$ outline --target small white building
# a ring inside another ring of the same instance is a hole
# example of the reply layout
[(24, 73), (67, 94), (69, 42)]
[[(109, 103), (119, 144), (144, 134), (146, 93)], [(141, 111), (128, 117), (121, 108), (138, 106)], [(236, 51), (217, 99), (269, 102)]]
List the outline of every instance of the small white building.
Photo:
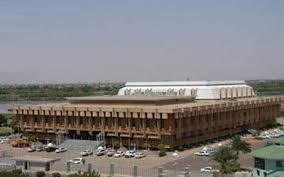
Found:
[(119, 90), (118, 95), (125, 96), (195, 96), (197, 99), (202, 100), (206, 99), (207, 100), (238, 98), (250, 97), (255, 96), (255, 94), (252, 87), (247, 85), (245, 81), (169, 81), (165, 82), (127, 82), (124, 87)]

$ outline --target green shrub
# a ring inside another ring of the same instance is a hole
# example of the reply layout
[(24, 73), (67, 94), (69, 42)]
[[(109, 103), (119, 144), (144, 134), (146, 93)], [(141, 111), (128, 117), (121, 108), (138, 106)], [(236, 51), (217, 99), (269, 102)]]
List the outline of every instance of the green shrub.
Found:
[(157, 146), (158, 150), (165, 149), (165, 148), (164, 144), (160, 144)]
[(93, 171), (89, 172), (79, 173), (80, 172), (68, 175), (68, 177), (100, 177), (99, 173), (95, 171)]
[(116, 140), (113, 144), (113, 148), (116, 150), (120, 148), (120, 143), (117, 141)]
[(175, 149), (179, 151), (184, 151), (185, 148), (183, 146), (179, 146)]
[(11, 171), (8, 171), (10, 172), (6, 171), (0, 172), (0, 177), (31, 177), (28, 175), (23, 173), (22, 170), (15, 170)]
[(143, 150), (144, 149), (148, 149), (150, 147), (149, 144), (145, 143), (142, 145)]
[(160, 150), (159, 155), (159, 157), (163, 157), (167, 155), (166, 152), (166, 150), (164, 149), (162, 150)]
[(45, 172), (43, 171), (40, 171), (36, 172), (36, 177), (45, 177)]
[(160, 151), (159, 154), (160, 157), (166, 156), (166, 150), (164, 144), (159, 144), (157, 147), (159, 150)]
[(52, 177), (61, 177), (61, 174), (57, 172), (56, 173), (52, 173)]

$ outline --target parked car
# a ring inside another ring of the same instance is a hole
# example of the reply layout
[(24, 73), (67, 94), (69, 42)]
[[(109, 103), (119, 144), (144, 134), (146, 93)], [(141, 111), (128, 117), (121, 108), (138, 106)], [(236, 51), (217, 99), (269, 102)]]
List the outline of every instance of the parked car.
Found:
[(4, 142), (8, 142), (10, 139), (11, 138), (5, 137), (0, 137), (0, 141)]
[(29, 147), (27, 150), (27, 152), (32, 152), (36, 151), (36, 148), (32, 146), (33, 147)]
[(63, 147), (60, 147), (54, 151), (57, 153), (60, 153), (68, 151), (67, 150), (67, 149)]
[(93, 153), (93, 151), (92, 151), (88, 149), (89, 150), (85, 150), (81, 152), (80, 153), (81, 156), (86, 156), (94, 154)]
[(219, 172), (219, 170), (218, 169), (214, 169), (211, 167), (203, 167), (205, 168), (201, 168), (200, 171), (203, 172), (211, 173), (215, 172)]
[(259, 136), (259, 138), (264, 139), (271, 139), (273, 138), (269, 135), (267, 134), (263, 134)]
[(140, 152), (136, 152), (134, 156), (136, 159), (141, 158), (147, 157), (146, 156), (144, 153)]
[(4, 142), (4, 140), (0, 140), (0, 144), (3, 144)]
[(35, 150), (38, 152), (44, 151), (46, 149), (42, 146), (37, 146)]
[(106, 154), (106, 150), (104, 149), (98, 149), (95, 154), (98, 156), (102, 156)]
[(132, 150), (128, 150), (130, 151), (126, 151), (124, 156), (126, 157), (124, 158), (130, 158), (135, 156), (136, 151)]
[(212, 154), (209, 152), (205, 151), (202, 151), (194, 153), (195, 155), (202, 156), (210, 156)]
[(115, 151), (116, 150), (110, 150), (105, 154), (109, 157), (110, 157), (114, 155)]
[(57, 148), (58, 147), (50, 146), (46, 148), (46, 152), (52, 152), (56, 150)]
[(73, 158), (75, 159), (69, 160), (70, 163), (77, 164), (85, 164), (85, 159), (81, 158)]
[(116, 151), (113, 156), (116, 158), (124, 156), (124, 153), (121, 151)]

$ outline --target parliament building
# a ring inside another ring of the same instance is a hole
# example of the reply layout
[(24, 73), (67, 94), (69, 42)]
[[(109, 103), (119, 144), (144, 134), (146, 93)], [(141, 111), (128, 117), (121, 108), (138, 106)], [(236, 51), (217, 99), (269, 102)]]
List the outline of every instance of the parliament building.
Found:
[(147, 144), (152, 147), (155, 147), (162, 142), (167, 148), (171, 148), (182, 145), (189, 145), (227, 136), (246, 131), (249, 129), (257, 129), (275, 124), (276, 120), (280, 115), (280, 111), (281, 105), (284, 101), (284, 97), (260, 97), (255, 95), (253, 88), (249, 86), (243, 81), (171, 81), (169, 82), (130, 82), (126, 83), (124, 88), (120, 89), (116, 96), (80, 97), (74, 97), (66, 98), (66, 102), (60, 103), (36, 105), (15, 106), (10, 110), (15, 113), (17, 122), (16, 129), (23, 131), (26, 136), (35, 135), (42, 139), (49, 139), (55, 136), (59, 132), (63, 133), (68, 138), (96, 140), (97, 135), (104, 135), (106, 143), (110, 144), (117, 140), (126, 147), (133, 146), (140, 146)]

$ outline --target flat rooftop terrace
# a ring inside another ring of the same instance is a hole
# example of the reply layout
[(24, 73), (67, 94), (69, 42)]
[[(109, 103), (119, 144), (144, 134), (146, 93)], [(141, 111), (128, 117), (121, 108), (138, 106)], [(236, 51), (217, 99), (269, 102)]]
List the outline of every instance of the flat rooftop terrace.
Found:
[[(139, 98), (134, 105), (129, 99), (123, 100), (125, 98), (115, 98), (120, 102), (108, 104), (111, 100), (112, 102), (111, 98), (106, 98), (102, 97), (97, 99), (94, 99), (98, 97), (92, 97), (94, 98), (88, 98), (86, 102), (82, 103), (80, 101), (81, 98), (71, 98), (75, 102), (58, 103), (54, 103), (35, 105), (15, 106), (10, 110), (16, 113), (18, 109), (19, 110), (27, 110), (29, 113), (31, 110), (40, 111), (42, 110), (47, 111), (102, 111), (111, 112), (116, 111), (120, 112), (131, 111), (140, 112), (142, 109), (144, 112), (157, 110), (160, 112), (169, 113), (173, 113), (177, 111), (181, 111), (185, 109), (212, 109), (226, 107), (233, 107), (247, 105), (252, 105), (264, 103), (280, 102), (284, 102), (284, 97), (260, 97), (242, 98), (234, 100), (193, 100), (189, 102), (190, 98), (186, 98), (182, 101), (189, 101), (187, 102), (178, 103), (173, 100), (166, 98), (152, 98), (154, 97), (145, 98)], [(157, 101), (158, 102), (169, 101), (169, 99), (173, 103), (163, 104), (155, 104), (143, 103), (146, 101), (153, 102)], [(135, 100), (135, 97), (130, 98)], [(88, 99), (90, 99), (91, 102), (88, 102)], [(140, 99), (143, 101), (139, 102), (139, 100)], [(94, 102), (91, 101), (97, 100)]]
[(90, 97), (69, 97), (65, 99), (70, 102), (72, 104), (100, 104), (134, 104), (153, 105), (158, 105), (175, 104), (179, 104), (192, 102), (196, 99), (195, 98), (191, 96), (94, 96)]

